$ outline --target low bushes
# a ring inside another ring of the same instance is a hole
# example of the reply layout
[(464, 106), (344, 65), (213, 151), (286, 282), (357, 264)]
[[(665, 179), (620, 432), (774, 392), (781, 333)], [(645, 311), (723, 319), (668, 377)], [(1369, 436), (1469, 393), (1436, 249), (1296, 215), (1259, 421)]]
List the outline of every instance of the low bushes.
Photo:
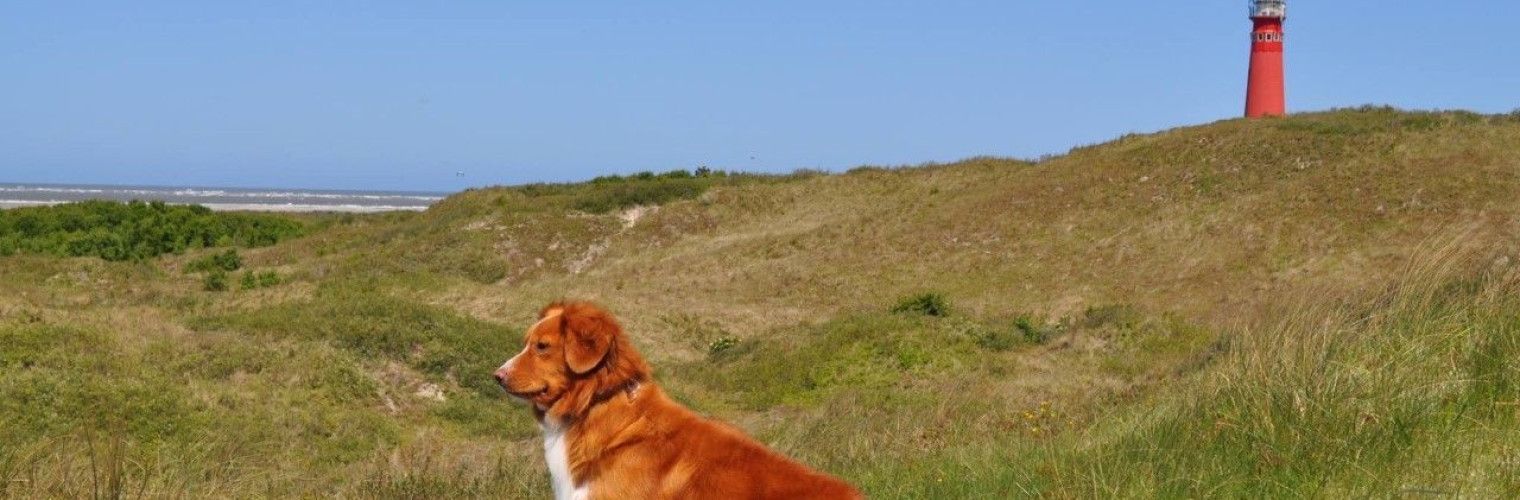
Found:
[(140, 202), (86, 201), (43, 207), (34, 207), (0, 210), (0, 255), (27, 253), (69, 257), (93, 256), (112, 261), (142, 260), (195, 248), (226, 246), (260, 247), (304, 234), (305, 225), (293, 219), (272, 215), (214, 212), (205, 207), (192, 205), (170, 205), (160, 202)]

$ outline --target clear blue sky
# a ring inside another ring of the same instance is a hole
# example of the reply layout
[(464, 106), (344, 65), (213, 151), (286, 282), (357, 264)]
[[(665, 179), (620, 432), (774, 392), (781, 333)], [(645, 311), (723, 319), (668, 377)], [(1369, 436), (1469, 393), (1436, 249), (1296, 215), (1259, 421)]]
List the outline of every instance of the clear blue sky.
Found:
[[(754, 2), (616, 0), (123, 1), (15, 0), (0, 4), (0, 181), (279, 187), (451, 190), (471, 185), (581, 179), (604, 173), (696, 167), (768, 171), (947, 161), (977, 155), (1035, 156), (1120, 135), (1234, 117), (1241, 111), (1248, 48), (1246, 2), (781, 0)], [(1289, 3), (1288, 42), (1289, 104), (1292, 111), (1375, 103), (1411, 108), (1456, 108), (1498, 113), (1520, 107), (1520, 37), (1510, 37), (1520, 4), (1500, 1), (1398, 2), (1296, 0)]]

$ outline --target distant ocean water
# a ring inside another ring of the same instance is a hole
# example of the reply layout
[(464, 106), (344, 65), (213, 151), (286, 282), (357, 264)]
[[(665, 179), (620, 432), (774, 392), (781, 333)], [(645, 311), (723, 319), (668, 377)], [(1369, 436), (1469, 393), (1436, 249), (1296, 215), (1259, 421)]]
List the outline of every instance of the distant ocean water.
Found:
[(30, 206), (40, 206), (87, 200), (144, 201), (161, 201), (173, 204), (198, 204), (217, 210), (304, 212), (354, 212), (421, 211), (444, 198), (447, 194), (426, 192), (219, 188), (81, 185), (0, 183), (0, 209)]

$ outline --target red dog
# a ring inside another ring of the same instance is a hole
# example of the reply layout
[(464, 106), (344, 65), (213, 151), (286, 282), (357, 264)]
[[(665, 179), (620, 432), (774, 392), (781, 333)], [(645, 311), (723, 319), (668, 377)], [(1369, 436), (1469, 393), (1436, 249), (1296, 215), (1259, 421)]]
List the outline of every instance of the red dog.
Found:
[(589, 303), (553, 303), (540, 312), (540, 320), (527, 331), (525, 349), (496, 371), (495, 376), (508, 393), (531, 403), (544, 434), (546, 457), (556, 499), (616, 499), (695, 498), (740, 499), (861, 498), (860, 494), (846, 482), (812, 471), (726, 426), (703, 418), (670, 400), (652, 380), (650, 370), (611, 315)]

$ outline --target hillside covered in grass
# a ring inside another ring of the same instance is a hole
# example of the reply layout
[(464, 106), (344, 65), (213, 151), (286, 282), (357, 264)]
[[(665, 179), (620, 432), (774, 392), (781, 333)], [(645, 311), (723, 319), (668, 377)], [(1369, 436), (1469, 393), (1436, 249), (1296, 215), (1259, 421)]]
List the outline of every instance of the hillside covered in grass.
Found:
[[(563, 296), (596, 300), (618, 314), (670, 393), (698, 411), (727, 420), (792, 456), (858, 484), (872, 497), (1271, 496), (1520, 496), (1520, 326), (1520, 118), (1455, 112), (1424, 113), (1368, 108), (1255, 121), (1235, 120), (1123, 138), (1036, 162), (986, 158), (907, 168), (864, 167), (833, 175), (751, 176), (706, 172), (607, 178), (580, 184), (480, 188), (455, 195), (423, 213), (304, 217), (299, 237), (237, 252), (236, 267), (218, 242), (154, 258), (120, 261), (23, 253), (0, 258), (0, 456), (0, 495), (83, 496), (101, 490), (131, 496), (544, 496), (549, 491), (539, 438), (527, 409), (502, 396), (489, 374), (513, 352), (540, 305)], [(218, 265), (233, 275), (219, 290), (207, 281)]]

